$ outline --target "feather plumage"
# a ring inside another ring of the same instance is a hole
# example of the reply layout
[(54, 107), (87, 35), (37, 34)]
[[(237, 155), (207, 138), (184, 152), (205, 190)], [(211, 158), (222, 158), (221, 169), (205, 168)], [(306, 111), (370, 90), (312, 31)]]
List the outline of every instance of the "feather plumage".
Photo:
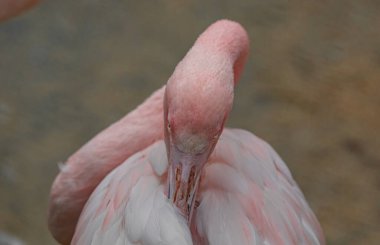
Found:
[(137, 153), (111, 172), (94, 191), (87, 203), (79, 220), (72, 244), (194, 244), (219, 244), (324, 244), (323, 236), (318, 222), (306, 202), (302, 193), (293, 179), (286, 165), (268, 144), (247, 131), (235, 129), (225, 129), (213, 153), (202, 174), (201, 184), (198, 196), (199, 205), (195, 211), (192, 231), (167, 198), (164, 189), (166, 182), (165, 178), (168, 165), (163, 141), (159, 141), (141, 152)]

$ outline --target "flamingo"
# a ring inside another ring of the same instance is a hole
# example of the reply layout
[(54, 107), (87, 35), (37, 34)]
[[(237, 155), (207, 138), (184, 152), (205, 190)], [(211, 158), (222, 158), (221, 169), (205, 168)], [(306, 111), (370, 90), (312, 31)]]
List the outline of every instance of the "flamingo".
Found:
[(319, 223), (306, 201), (286, 165), (269, 144), (245, 130), (224, 128), (224, 124), (232, 106), (235, 86), (240, 76), (248, 54), (249, 41), (247, 33), (240, 24), (227, 20), (220, 20), (211, 25), (200, 35), (191, 49), (177, 66), (165, 86), (155, 92), (140, 106), (93, 138), (67, 160), (52, 186), (49, 209), (49, 228), (56, 240), (63, 244), (216, 244), (325, 244), (323, 233)]
[(0, 0), (0, 22), (8, 19), (19, 14), (24, 11), (32, 7), (40, 1), (38, 0)]

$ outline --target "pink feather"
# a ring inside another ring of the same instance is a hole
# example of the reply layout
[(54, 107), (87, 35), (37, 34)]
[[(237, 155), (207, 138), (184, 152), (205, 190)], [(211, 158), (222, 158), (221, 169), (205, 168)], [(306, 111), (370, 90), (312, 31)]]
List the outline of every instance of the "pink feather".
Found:
[[(202, 172), (199, 190), (196, 197), (198, 204), (194, 212), (191, 224), (187, 223), (168, 199), (166, 190), (168, 163), (164, 140), (164, 99), (165, 88), (161, 88), (136, 109), (95, 137), (69, 158), (63, 171), (59, 174), (52, 187), (49, 214), (49, 227), (55, 238), (63, 244), (150, 244), (325, 244), (323, 233), (318, 222), (284, 162), (268, 144), (247, 131), (235, 129), (224, 129), (215, 148)], [(232, 104), (233, 88), (241, 74), (248, 52), (248, 37), (244, 29), (237, 23), (223, 19), (211, 25), (198, 39), (193, 47), (179, 64), (168, 83), (166, 102), (182, 111), (174, 119), (173, 130), (181, 130), (185, 121), (189, 120), (200, 129), (217, 127), (212, 123), (226, 117)], [(178, 81), (192, 81), (187, 83)]]

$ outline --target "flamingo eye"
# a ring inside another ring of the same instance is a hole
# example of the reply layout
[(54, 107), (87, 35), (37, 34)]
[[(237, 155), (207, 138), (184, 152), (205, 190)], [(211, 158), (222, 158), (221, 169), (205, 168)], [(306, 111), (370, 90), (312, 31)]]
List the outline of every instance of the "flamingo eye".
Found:
[(171, 132), (171, 126), (169, 122), (167, 125), (167, 128), (168, 132)]

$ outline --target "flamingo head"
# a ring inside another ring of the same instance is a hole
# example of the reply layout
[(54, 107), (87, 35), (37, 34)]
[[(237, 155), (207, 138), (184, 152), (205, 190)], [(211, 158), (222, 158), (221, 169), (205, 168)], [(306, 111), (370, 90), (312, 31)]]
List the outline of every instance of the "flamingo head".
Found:
[(233, 88), (232, 75), (223, 77), (204, 76), (187, 76), (179, 77), (175, 73), (168, 83), (165, 95), (165, 138), (169, 163), (168, 188), (168, 197), (175, 205), (183, 216), (190, 222), (201, 172), (216, 144), (223, 130), (224, 124), (232, 105), (233, 97)]
[(232, 107), (233, 101), (234, 86), (239, 78), (248, 53), (248, 35), (242, 26), (235, 22), (226, 20), (221, 20), (213, 24), (202, 33), (194, 45), (178, 65), (167, 83), (164, 101), (164, 117), (165, 139), (169, 164), (168, 177), (168, 197), (190, 224), (201, 173), (217, 142), (223, 130), (224, 124)]

